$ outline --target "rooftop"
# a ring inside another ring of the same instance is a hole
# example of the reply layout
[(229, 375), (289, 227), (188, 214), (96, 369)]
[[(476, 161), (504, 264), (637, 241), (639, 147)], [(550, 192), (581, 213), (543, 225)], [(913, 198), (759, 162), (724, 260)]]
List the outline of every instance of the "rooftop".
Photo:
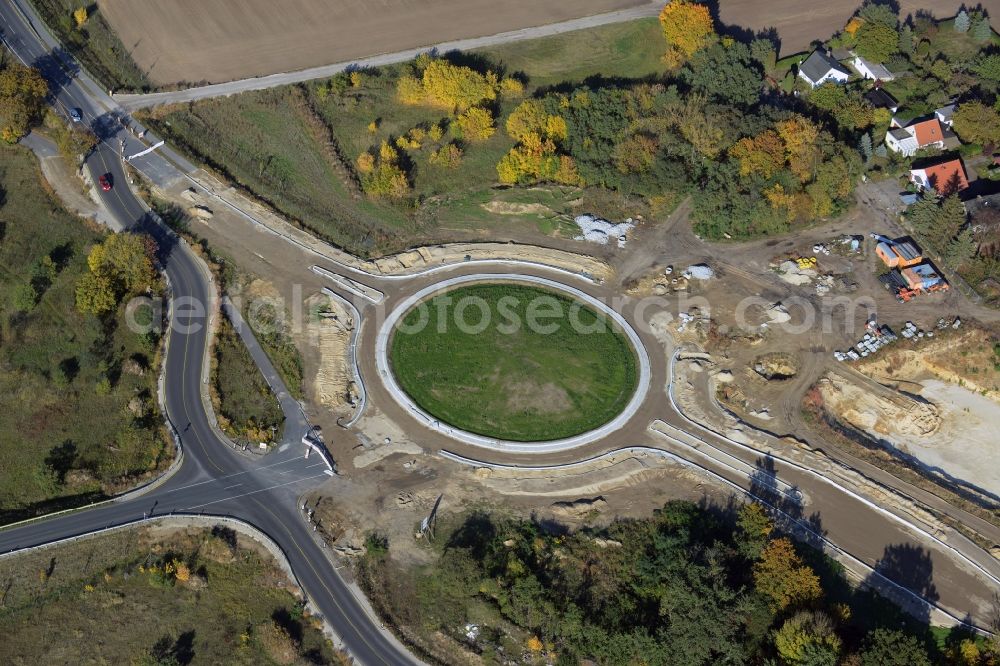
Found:
[(943, 141), (943, 131), (939, 119), (935, 118), (914, 123), (906, 128), (912, 130), (917, 140), (919, 146), (924, 146)]
[(878, 79), (888, 80), (893, 78), (893, 74), (881, 63), (874, 63), (859, 56), (855, 58), (873, 75)]
[(912, 242), (908, 241), (904, 241), (899, 243), (894, 243), (893, 248), (895, 252), (905, 260), (909, 261), (917, 258), (921, 256), (920, 252)]
[(955, 112), (956, 106), (955, 104), (950, 104), (935, 110), (935, 114), (940, 118), (945, 121), (950, 120)]
[(863, 98), (876, 108), (882, 108), (893, 109), (899, 106), (898, 101), (882, 88), (877, 88), (867, 92)]
[(924, 173), (927, 180), (933, 188), (943, 195), (950, 194), (955, 191), (961, 191), (969, 186), (964, 167), (960, 159), (952, 159), (934, 165), (912, 170)]
[(831, 71), (838, 71), (844, 74), (850, 74), (832, 56), (821, 50), (816, 50), (803, 62), (799, 65), (799, 71), (811, 81), (815, 82), (820, 80)]

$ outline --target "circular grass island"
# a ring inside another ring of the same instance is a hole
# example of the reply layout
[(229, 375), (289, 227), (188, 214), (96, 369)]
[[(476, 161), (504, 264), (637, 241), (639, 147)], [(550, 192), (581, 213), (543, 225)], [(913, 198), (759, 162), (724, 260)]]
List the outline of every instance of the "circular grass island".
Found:
[(428, 415), (463, 431), (501, 440), (520, 442), (542, 442), (572, 437), (598, 428), (623, 412), (636, 390), (638, 379), (636, 354), (624, 333), (611, 320), (566, 294), (530, 284), (502, 283), (475, 283), (432, 296), (411, 308), (397, 323), (388, 346), (390, 367), (401, 389)]

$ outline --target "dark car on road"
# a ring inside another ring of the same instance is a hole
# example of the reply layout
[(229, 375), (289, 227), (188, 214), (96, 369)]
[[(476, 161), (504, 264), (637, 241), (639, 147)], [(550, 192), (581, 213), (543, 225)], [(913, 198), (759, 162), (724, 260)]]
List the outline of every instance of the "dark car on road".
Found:
[(72, 108), (69, 113), (70, 117), (73, 122), (82, 122), (82, 110), (79, 108)]

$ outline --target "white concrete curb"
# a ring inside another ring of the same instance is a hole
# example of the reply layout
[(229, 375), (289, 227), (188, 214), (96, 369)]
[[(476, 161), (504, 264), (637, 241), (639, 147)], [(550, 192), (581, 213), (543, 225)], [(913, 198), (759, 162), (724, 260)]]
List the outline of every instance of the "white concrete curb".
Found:
[[(832, 480), (809, 468), (770, 452), (762, 451), (727, 437), (704, 426), (688, 417), (680, 408), (673, 395), (673, 375), (674, 365), (680, 352), (677, 350), (671, 357), (668, 367), (668, 387), (667, 394), (673, 408), (684, 420), (703, 432), (723, 440), (729, 444), (758, 456), (772, 458), (840, 491), (876, 512), (885, 516), (952, 553), (964, 562), (983, 574), (995, 585), (1000, 586), (1000, 579), (980, 564), (969, 557), (928, 530), (882, 507), (853, 490)], [(709, 442), (692, 433), (687, 433), (707, 446), (714, 448)]]
[(349, 347), (349, 353), (352, 371), (359, 393), (359, 404), (355, 409), (353, 416), (342, 425), (346, 428), (350, 428), (362, 417), (367, 403), (367, 393), (358, 362), (357, 347), (360, 332), (364, 322), (358, 309), (349, 301), (327, 287), (322, 287), (321, 292), (345, 306), (350, 310), (354, 320), (354, 324)]
[[(550, 471), (570, 469), (602, 459), (623, 456), (632, 458), (648, 455), (664, 458), (693, 469), (746, 497), (768, 507), (771, 511), (784, 517), (796, 528), (821, 544), (822, 549), (843, 565), (860, 583), (884, 593), (885, 587), (908, 598), (927, 609), (932, 617), (942, 626), (964, 626), (984, 636), (993, 636), (990, 632), (968, 623), (952, 613), (891, 580), (866, 563), (842, 549), (824, 536), (816, 532), (807, 524), (793, 517), (770, 503), (766, 499), (758, 497), (713, 471), (669, 452), (647, 446), (632, 446), (613, 450), (581, 461), (547, 466), (529, 466), (498, 464), (475, 460), (443, 450), (438, 453), (443, 457), (466, 466), (527, 471)], [(880, 581), (878, 586), (865, 579), (873, 577)]]
[[(599, 300), (580, 290), (546, 278), (507, 273), (503, 274), (472, 274), (447, 279), (420, 290), (403, 301), (389, 314), (378, 333), (376, 341), (376, 364), (379, 375), (393, 399), (416, 418), (424, 426), (470, 445), (501, 452), (542, 454), (571, 450), (607, 436), (624, 426), (637, 412), (648, 394), (651, 374), (648, 354), (639, 336), (623, 316)], [(429, 296), (459, 285), (479, 282), (520, 282), (543, 286), (569, 295), (611, 318), (628, 337), (637, 358), (639, 376), (635, 392), (623, 411), (607, 423), (593, 430), (563, 439), (531, 443), (509, 441), (479, 435), (453, 427), (439, 420), (419, 407), (399, 386), (392, 372), (388, 358), (389, 339), (398, 321), (416, 304)]]

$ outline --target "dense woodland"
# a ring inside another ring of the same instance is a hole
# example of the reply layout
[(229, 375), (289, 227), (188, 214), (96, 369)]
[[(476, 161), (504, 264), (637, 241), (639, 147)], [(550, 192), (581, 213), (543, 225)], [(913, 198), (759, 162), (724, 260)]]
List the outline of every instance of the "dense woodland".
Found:
[[(752, 504), (722, 509), (673, 500), (649, 519), (616, 521), (606, 528), (566, 532), (557, 525), (507, 517), (499, 512), (473, 512), (437, 531), (437, 561), (417, 572), (398, 573), (379, 548), (366, 559), (367, 580), (381, 606), (401, 625), (442, 632), (489, 663), (544, 663), (577, 664), (589, 660), (602, 664), (736, 664), (910, 666), (937, 663), (974, 665), (996, 663), (998, 649), (959, 630), (934, 632), (873, 592), (851, 589), (837, 564), (809, 546), (796, 543), (781, 535), (761, 505)], [(891, 547), (882, 560), (912, 576), (929, 576), (928, 556), (917, 549)]]

